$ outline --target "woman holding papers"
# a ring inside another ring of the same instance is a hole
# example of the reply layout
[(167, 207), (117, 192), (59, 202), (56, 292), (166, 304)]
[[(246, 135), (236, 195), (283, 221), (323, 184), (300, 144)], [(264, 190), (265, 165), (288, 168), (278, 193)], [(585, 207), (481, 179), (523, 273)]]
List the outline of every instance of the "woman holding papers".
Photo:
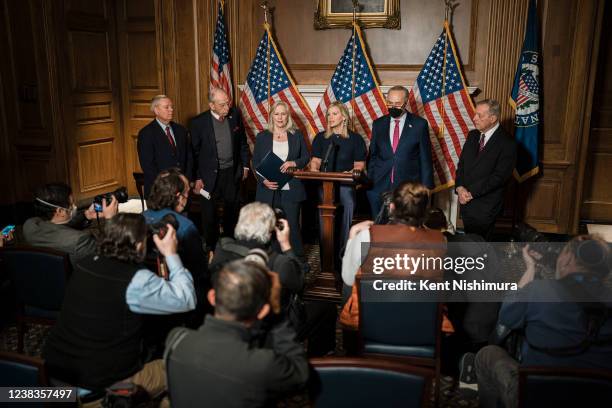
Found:
[[(312, 159), (310, 165), (310, 171), (345, 172), (364, 169), (367, 152), (366, 144), (360, 135), (350, 130), (350, 118), (348, 110), (344, 104), (338, 101), (334, 101), (329, 106), (326, 117), (327, 129), (316, 135), (312, 145)], [(339, 248), (343, 247), (346, 242), (352, 222), (353, 214), (356, 203), (354, 187), (349, 185), (340, 185), (338, 189), (339, 198), (343, 208), (343, 212)]]
[(272, 105), (268, 123), (268, 129), (261, 132), (257, 135), (253, 154), (253, 165), (257, 180), (256, 200), (270, 205), (274, 208), (282, 208), (286, 215), (290, 230), (291, 245), (297, 255), (303, 258), (304, 254), (300, 234), (299, 222), (301, 202), (306, 199), (305, 189), (300, 180), (291, 177), (287, 183), (283, 180), (288, 169), (294, 167), (301, 169), (305, 167), (310, 158), (308, 150), (302, 134), (295, 126), (291, 118), (288, 105), (281, 100)]

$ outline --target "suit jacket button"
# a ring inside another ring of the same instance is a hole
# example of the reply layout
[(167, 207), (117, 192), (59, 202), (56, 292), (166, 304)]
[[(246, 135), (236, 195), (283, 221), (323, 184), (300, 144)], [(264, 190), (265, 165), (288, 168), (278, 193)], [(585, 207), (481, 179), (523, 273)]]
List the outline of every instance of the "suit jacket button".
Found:
[(217, 173), (217, 170), (214, 170), (215, 173)]

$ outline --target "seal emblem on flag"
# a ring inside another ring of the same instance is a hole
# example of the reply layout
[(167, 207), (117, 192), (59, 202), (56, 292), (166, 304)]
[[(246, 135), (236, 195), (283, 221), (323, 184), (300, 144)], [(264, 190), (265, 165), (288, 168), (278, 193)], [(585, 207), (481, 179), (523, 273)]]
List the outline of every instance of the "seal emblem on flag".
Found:
[(538, 53), (528, 53), (532, 55), (527, 55), (528, 61), (523, 62), (521, 67), (517, 99), (516, 100), (516, 108), (515, 125), (520, 126), (531, 126), (539, 123), (539, 119), (538, 115), (539, 109), (539, 89), (538, 76), (539, 72), (538, 63)]

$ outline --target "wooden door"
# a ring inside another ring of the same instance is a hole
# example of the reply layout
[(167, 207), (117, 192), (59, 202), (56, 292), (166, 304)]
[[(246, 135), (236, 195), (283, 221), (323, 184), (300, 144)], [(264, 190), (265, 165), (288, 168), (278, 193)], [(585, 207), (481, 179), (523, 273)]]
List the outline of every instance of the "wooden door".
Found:
[(97, 194), (113, 190), (126, 183), (123, 138), (121, 132), (121, 105), (114, 0), (64, 0), (58, 10), (58, 16), (63, 32), (60, 38), (60, 72), (62, 87), (62, 105), (65, 131), (67, 138), (67, 152), (70, 159), (70, 180), (76, 200), (87, 199)]
[(599, 222), (612, 223), (612, 184), (610, 180), (612, 173), (612, 30), (608, 23), (612, 17), (612, 6), (611, 2), (606, 2), (603, 19), (604, 23), (602, 29), (597, 71), (592, 107), (591, 124), (589, 143), (589, 147), (585, 172), (584, 185), (581, 213), (581, 220), (585, 222)]

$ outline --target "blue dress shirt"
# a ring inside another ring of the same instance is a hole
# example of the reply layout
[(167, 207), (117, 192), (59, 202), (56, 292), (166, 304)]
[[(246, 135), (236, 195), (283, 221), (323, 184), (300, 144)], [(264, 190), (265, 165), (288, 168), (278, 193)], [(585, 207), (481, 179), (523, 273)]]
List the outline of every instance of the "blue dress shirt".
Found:
[(195, 309), (196, 303), (196, 294), (191, 273), (184, 267), (178, 255), (172, 255), (165, 258), (169, 271), (169, 279), (166, 280), (147, 269), (138, 270), (127, 287), (126, 296), (126, 301), (131, 311), (135, 313), (146, 314), (155, 314), (159, 315), (186, 312)]

